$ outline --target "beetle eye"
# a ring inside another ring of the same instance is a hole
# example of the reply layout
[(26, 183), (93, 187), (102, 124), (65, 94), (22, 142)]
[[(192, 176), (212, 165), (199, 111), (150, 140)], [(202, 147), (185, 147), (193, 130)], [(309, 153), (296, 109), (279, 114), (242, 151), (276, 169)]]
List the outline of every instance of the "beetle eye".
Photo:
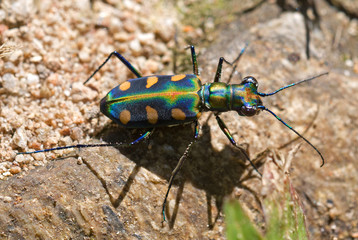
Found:
[(249, 83), (253, 83), (256, 87), (258, 86), (258, 82), (255, 78), (251, 76), (248, 76), (246, 77), (242, 80), (241, 84)]
[(257, 108), (255, 107), (242, 106), (240, 110), (241, 114), (239, 115), (248, 116), (253, 116), (257, 114)]

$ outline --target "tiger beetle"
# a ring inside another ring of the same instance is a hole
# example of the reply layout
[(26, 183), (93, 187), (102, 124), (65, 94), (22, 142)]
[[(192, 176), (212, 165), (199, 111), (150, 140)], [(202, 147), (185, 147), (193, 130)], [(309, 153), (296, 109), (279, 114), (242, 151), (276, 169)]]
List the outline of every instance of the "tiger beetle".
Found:
[[(271, 96), (287, 88), (312, 80), (328, 73), (328, 72), (284, 86), (271, 93), (262, 93), (257, 91), (258, 83), (254, 77), (250, 76), (245, 77), (240, 84), (229, 84), (221, 82), (221, 75), (223, 62), (230, 63), (222, 57), (219, 59), (214, 82), (202, 84), (199, 74), (196, 54), (194, 46), (190, 46), (194, 74), (164, 75), (158, 75), (143, 77), (133, 65), (117, 52), (112, 52), (107, 58), (92, 74), (84, 83), (85, 84), (107, 63), (112, 56), (116, 56), (137, 78), (128, 80), (114, 88), (100, 101), (100, 109), (102, 113), (118, 124), (126, 128), (148, 128), (146, 132), (138, 138), (129, 143), (81, 144), (47, 149), (29, 152), (22, 152), (17, 154), (28, 154), (73, 148), (82, 148), (127, 145), (133, 145), (149, 137), (156, 127), (165, 126), (172, 126), (195, 122), (194, 138), (189, 144), (177, 164), (171, 175), (168, 188), (162, 206), (163, 219), (165, 222), (165, 208), (168, 195), (175, 177), (187, 157), (192, 146), (198, 139), (200, 128), (198, 121), (202, 112), (213, 111), (220, 128), (232, 145), (241, 150), (254, 169), (259, 173), (247, 154), (238, 145), (220, 116), (221, 112), (235, 111), (241, 116), (246, 116), (250, 117), (256, 115), (262, 111), (267, 111), (288, 128), (309, 144), (319, 155), (322, 161), (321, 168), (324, 164), (324, 158), (316, 147), (274, 113), (263, 105), (260, 97)], [(244, 52), (244, 47), (239, 56)]]

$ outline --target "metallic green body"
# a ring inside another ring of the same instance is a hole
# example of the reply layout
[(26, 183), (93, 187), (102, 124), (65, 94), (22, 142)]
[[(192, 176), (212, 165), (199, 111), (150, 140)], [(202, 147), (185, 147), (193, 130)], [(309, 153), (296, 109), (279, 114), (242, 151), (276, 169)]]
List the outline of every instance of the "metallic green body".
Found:
[(111, 90), (101, 101), (101, 110), (104, 114), (117, 123), (125, 127), (132, 128), (150, 128), (158, 126), (169, 126), (183, 124), (197, 120), (199, 118), (202, 111), (207, 111), (224, 112), (232, 110), (236, 111), (241, 115), (248, 115), (247, 109), (263, 104), (257, 94), (257, 86), (251, 82), (244, 82), (240, 84), (228, 84), (220, 82), (208, 83), (202, 86), (199, 76), (192, 74), (187, 75), (169, 75), (145, 77), (133, 79), (127, 81)]

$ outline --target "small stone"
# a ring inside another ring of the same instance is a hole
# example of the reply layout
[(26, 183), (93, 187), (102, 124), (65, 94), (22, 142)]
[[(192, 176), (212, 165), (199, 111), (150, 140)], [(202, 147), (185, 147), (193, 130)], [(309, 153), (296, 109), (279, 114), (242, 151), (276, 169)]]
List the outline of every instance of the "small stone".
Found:
[(71, 138), (74, 140), (80, 140), (82, 138), (83, 134), (83, 133), (82, 129), (78, 127), (74, 127), (72, 130), (71, 134)]
[(127, 33), (122, 31), (122, 32), (115, 33), (114, 35), (114, 39), (117, 41), (121, 42), (125, 42), (129, 41), (130, 37), (131, 36)]
[(168, 42), (173, 39), (175, 31), (174, 24), (171, 20), (167, 20), (169, 21), (164, 21), (160, 24), (157, 25), (155, 31), (158, 36), (165, 42)]
[(1, 22), (5, 19), (6, 15), (5, 11), (1, 9), (0, 10), (0, 22)]
[(78, 157), (77, 162), (78, 165), (82, 165), (83, 163), (83, 161), (82, 157)]
[(109, 26), (110, 32), (114, 33), (119, 32), (122, 30), (123, 24), (120, 20), (121, 19), (116, 18), (112, 18), (111, 17)]
[(40, 150), (41, 146), (41, 143), (37, 142), (38, 141), (34, 141), (29, 144), (29, 148), (35, 149), (36, 150)]
[(25, 130), (24, 131), (23, 127), (19, 127), (21, 128), (18, 128), (13, 136), (12, 141), (15, 144), (19, 147), (23, 149), (24, 149), (28, 146), (27, 145), (28, 138), (27, 138)]
[(67, 88), (66, 90), (63, 91), (65, 92), (63, 92), (66, 97), (69, 97), (71, 93), (70, 92)]
[(141, 44), (145, 45), (149, 45), (152, 44), (155, 38), (154, 34), (152, 33), (140, 33), (142, 34), (138, 34), (137, 38)]
[(41, 56), (37, 55), (39, 56), (35, 56), (31, 58), (30, 57), (30, 62), (34, 63), (38, 63), (42, 61), (42, 56)]
[(68, 127), (66, 127), (60, 130), (60, 134), (63, 136), (69, 136), (71, 133), (71, 129)]
[(4, 196), (3, 199), (4, 202), (11, 202), (12, 200), (13, 199), (9, 196)]
[(18, 61), (20, 57), (21, 56), (23, 55), (23, 51), (21, 50), (17, 50), (12, 53), (11, 54), (9, 57), (9, 61), (14, 63)]
[(80, 61), (84, 63), (89, 62), (90, 62), (91, 58), (88, 50), (84, 49), (85, 50), (82, 50), (79, 54)]
[(41, 87), (39, 95), (40, 98), (49, 98), (54, 95), (54, 91), (51, 89), (50, 89), (48, 85), (45, 85), (41, 86)]
[(155, 61), (150, 59), (147, 61), (146, 61), (145, 65), (145, 69), (146, 69), (152, 73), (152, 74), (158, 72), (159, 68), (159, 64)]
[(43, 152), (39, 153), (33, 154), (34, 159), (38, 161), (42, 161), (46, 159), (46, 157), (44, 153)]
[(21, 168), (18, 166), (12, 166), (10, 169), (10, 173), (13, 174), (17, 174), (21, 172)]
[(38, 75), (29, 73), (28, 75), (27, 73), (27, 79), (26, 79), (28, 84), (30, 85), (34, 85), (39, 83), (39, 79), (40, 80)]
[(65, 137), (59, 140), (58, 145), (61, 146), (66, 146), (73, 145), (73, 142), (70, 136), (65, 136)]
[(7, 91), (11, 93), (17, 93), (19, 90), (19, 81), (14, 75), (10, 73), (7, 73), (2, 76), (3, 84), (3, 88)]
[(165, 54), (167, 51), (168, 53), (168, 50), (165, 44), (161, 42), (159, 42), (155, 44), (154, 49), (154, 54), (161, 56)]
[(126, 20), (123, 25), (123, 27), (127, 32), (131, 33), (135, 31), (136, 30), (136, 26), (132, 20)]
[(141, 54), (142, 48), (140, 43), (138, 39), (136, 39), (134, 40), (129, 43), (129, 47), (132, 52), (133, 56), (140, 56)]
[(17, 163), (21, 165), (22, 164), (24, 164), (22, 163), (26, 160), (25, 159), (24, 155), (16, 155), (15, 160)]
[(348, 67), (353, 67), (354, 66), (354, 62), (350, 59), (348, 59), (345, 61), (345, 65)]
[(16, 71), (16, 68), (14, 64), (11, 62), (5, 62), (3, 68), (2, 72), (3, 74), (8, 73), (12, 73), (13, 75)]
[(79, 82), (75, 82), (72, 87), (70, 96), (72, 97), (73, 102), (88, 101), (93, 101), (96, 97), (98, 93), (90, 88), (83, 85), (83, 83)]

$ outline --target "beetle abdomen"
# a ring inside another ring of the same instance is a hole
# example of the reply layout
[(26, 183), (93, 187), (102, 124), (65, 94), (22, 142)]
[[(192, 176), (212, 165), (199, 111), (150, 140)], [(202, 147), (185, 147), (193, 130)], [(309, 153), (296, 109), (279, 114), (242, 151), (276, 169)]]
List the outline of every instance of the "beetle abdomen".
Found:
[(201, 106), (201, 101), (198, 92), (201, 88), (201, 82), (197, 75), (164, 75), (162, 76), (156, 76), (146, 77), (128, 80), (110, 91), (107, 95), (101, 102), (101, 111), (107, 116), (117, 123), (125, 127), (134, 128), (147, 128), (166, 125), (176, 125), (194, 121), (200, 114)]

